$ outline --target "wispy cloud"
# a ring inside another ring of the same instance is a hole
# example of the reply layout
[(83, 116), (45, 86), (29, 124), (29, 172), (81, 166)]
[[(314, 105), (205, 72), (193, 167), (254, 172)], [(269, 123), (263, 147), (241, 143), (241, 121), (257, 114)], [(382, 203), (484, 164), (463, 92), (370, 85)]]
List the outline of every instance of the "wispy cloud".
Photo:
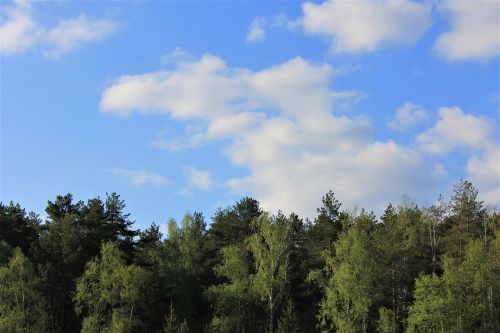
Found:
[(278, 14), (270, 17), (259, 16), (255, 18), (249, 25), (246, 38), (247, 42), (253, 43), (261, 41), (265, 39), (267, 35), (267, 30), (272, 29), (278, 28), (282, 28), (290, 30), (294, 29), (300, 26), (300, 21), (297, 20), (295, 21), (290, 20), (286, 15), (282, 14)]
[(413, 103), (406, 102), (403, 106), (398, 109), (393, 119), (388, 123), (388, 127), (395, 130), (403, 130), (408, 128), (416, 124), (421, 121), (425, 121), (429, 119), (428, 113), (420, 106), (412, 104)]
[(137, 188), (141, 188), (148, 185), (159, 187), (166, 185), (169, 183), (168, 179), (160, 175), (143, 170), (136, 170), (121, 168), (114, 168), (110, 170), (112, 174), (116, 176), (125, 181), (131, 185)]
[(176, 64), (183, 61), (188, 61), (193, 59), (193, 55), (189, 52), (179, 47), (176, 47), (173, 51), (169, 53), (162, 56), (161, 59), (161, 63), (164, 65)]
[(260, 41), (264, 39), (266, 35), (265, 26), (267, 24), (267, 20), (265, 17), (261, 17), (259, 16), (254, 19), (250, 25), (248, 29), (248, 31), (246, 39), (248, 42), (256, 42)]
[(22, 53), (34, 48), (39, 47), (43, 50), (44, 57), (53, 60), (57, 59), (62, 55), (78, 48), (82, 45), (88, 43), (103, 39), (117, 30), (118, 25), (115, 21), (107, 19), (91, 19), (83, 12), (79, 17), (67, 19), (58, 22), (55, 27), (51, 28), (42, 26), (36, 22), (33, 8), (30, 2), (22, 0), (17, 0), (12, 5), (4, 7), (3, 14), (7, 17), (0, 27), (0, 53), (6, 55), (10, 55), (18, 53)]
[(187, 167), (185, 171), (189, 181), (191, 187), (193, 187), (203, 191), (208, 191), (212, 189), (213, 183), (212, 178), (209, 171), (197, 169), (193, 167)]
[(113, 21), (105, 19), (89, 19), (86, 14), (82, 14), (78, 17), (73, 19), (64, 20), (58, 23), (56, 27), (48, 31), (46, 35), (48, 50), (44, 52), (44, 56), (51, 59), (57, 59), (62, 55), (80, 47), (82, 44), (100, 40), (115, 32), (117, 29), (117, 23)]

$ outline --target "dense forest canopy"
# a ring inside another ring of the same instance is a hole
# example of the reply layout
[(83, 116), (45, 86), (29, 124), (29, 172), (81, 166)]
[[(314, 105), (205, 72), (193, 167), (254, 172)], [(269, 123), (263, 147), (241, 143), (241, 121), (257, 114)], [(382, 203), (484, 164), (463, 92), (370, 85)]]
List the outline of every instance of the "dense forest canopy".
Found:
[(70, 193), (47, 203), (45, 221), (14, 203), (0, 203), (0, 332), (392, 332), (500, 332), (500, 218), (497, 210), (485, 208), (472, 184), (462, 179), (454, 188), (450, 199), (439, 196), (432, 207), (420, 207), (408, 201), (398, 205), (389, 204), (380, 219), (368, 210), (344, 210), (332, 191), (326, 193), (314, 220), (303, 219), (295, 214), (287, 216), (279, 212), (273, 216), (263, 211), (256, 200), (246, 197), (229, 207), (216, 211), (209, 224), (201, 212), (186, 214), (182, 221), (169, 220), (167, 236), (154, 224), (144, 230), (135, 230), (124, 203), (116, 193), (76, 203)]

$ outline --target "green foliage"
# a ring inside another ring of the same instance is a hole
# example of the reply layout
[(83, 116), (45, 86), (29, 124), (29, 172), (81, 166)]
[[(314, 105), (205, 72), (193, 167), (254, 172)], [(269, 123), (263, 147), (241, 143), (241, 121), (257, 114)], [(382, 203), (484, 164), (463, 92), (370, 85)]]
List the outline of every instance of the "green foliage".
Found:
[[(245, 197), (232, 206), (225, 209), (219, 209), (215, 214), (209, 230), (207, 232), (207, 260), (210, 266), (214, 267), (220, 264), (222, 260), (220, 249), (228, 245), (241, 244), (253, 233), (254, 229), (252, 222), (254, 219), (262, 214), (258, 201), (251, 198)], [(212, 278), (214, 284), (221, 282), (214, 276)]]
[(366, 211), (348, 213), (339, 211), (341, 206), (331, 190), (324, 196), (316, 218), (311, 222), (293, 214), (289, 216), (264, 214), (254, 199), (244, 198), (228, 208), (216, 211), (211, 225), (207, 226), (201, 213), (186, 214), (182, 221), (170, 220), (165, 240), (156, 224), (139, 232), (133, 229), (123, 201), (117, 194), (75, 202), (71, 194), (57, 197), (46, 206), (47, 220), (42, 224), (36, 214), (26, 212), (17, 204), (0, 205), (0, 331), (5, 332), (295, 332), (452, 332), (500, 332), (500, 214), (494, 210), (485, 210), (476, 190), (469, 181), (461, 181), (454, 189), (449, 201), (439, 198), (438, 203), (428, 208), (421, 208), (405, 198), (398, 206), (389, 205), (379, 221)]
[(40, 230), (40, 218), (34, 213), (27, 214), (25, 210), (21, 208), (19, 204), (10, 203), (8, 206), (0, 202), (0, 241), (4, 242), (13, 248), (19, 247), (27, 255), (28, 255), (34, 242), (38, 241)]
[(376, 245), (380, 258), (378, 263), (380, 276), (379, 285), (380, 292), (383, 296), (380, 305), (390, 307), (395, 317), (394, 321), (398, 323), (397, 331), (402, 330), (405, 325), (408, 308), (412, 301), (412, 294), (415, 279), (420, 272), (428, 272), (432, 269), (429, 264), (432, 259), (431, 249), (428, 245), (429, 241), (427, 226), (424, 221), (422, 211), (413, 203), (407, 201), (397, 208), (389, 205), (382, 217), (382, 223), (377, 225), (375, 236)]
[(462, 262), (457, 258), (450, 257), (445, 260), (443, 277), (439, 277), (435, 275), (421, 275), (417, 280), (414, 294), (415, 302), (410, 308), (408, 332), (495, 332), (500, 328), (500, 302), (498, 301), (500, 284), (500, 244), (498, 231), (497, 236), (487, 247), (480, 239), (469, 242), (465, 250), (465, 257)]
[(283, 312), (279, 319), (277, 329), (277, 333), (297, 333), (300, 331), (300, 327), (298, 317), (293, 303), (291, 299), (289, 298), (285, 305)]
[(409, 307), (409, 315), (407, 332), (411, 333), (415, 332), (448, 332), (449, 322), (449, 311), (452, 301), (450, 293), (444, 280), (434, 274), (430, 275), (420, 275), (417, 279), (414, 293), (415, 301), (413, 305)]
[(443, 241), (446, 253), (449, 256), (463, 260), (467, 243), (472, 239), (481, 236), (483, 216), (485, 212), (483, 206), (483, 202), (477, 200), (478, 192), (469, 181), (461, 180), (458, 184), (454, 186), (453, 192), (450, 203), (451, 215), (447, 222), (447, 231)]
[(2, 265), (8, 262), (12, 254), (13, 250), (11, 246), (6, 242), (4, 240), (0, 240), (0, 265)]
[(47, 327), (47, 316), (45, 310), (45, 302), (39, 290), (40, 284), (33, 266), (22, 252), (20, 248), (16, 248), (12, 256), (7, 265), (0, 267), (0, 332), (43, 332)]
[(377, 332), (380, 333), (395, 333), (397, 328), (396, 325), (395, 316), (392, 310), (390, 310), (382, 306), (379, 310), (379, 319), (377, 323)]
[(254, 225), (257, 232), (249, 238), (249, 246), (255, 261), (256, 272), (253, 277), (253, 287), (260, 297), (267, 305), (269, 332), (273, 333), (276, 308), (283, 299), (285, 294), (288, 280), (289, 259), (291, 240), (291, 229), (287, 219), (284, 216), (270, 217), (265, 213), (254, 220)]
[(164, 327), (163, 332), (166, 333), (189, 333), (190, 331), (188, 326), (186, 320), (184, 320), (180, 322), (175, 313), (175, 310), (172, 303), (171, 302), (169, 309), (169, 311), (166, 318)]
[(208, 298), (214, 306), (214, 316), (212, 319), (211, 326), (214, 332), (238, 332), (251, 331), (255, 324), (252, 314), (256, 299), (251, 283), (251, 279), (248, 265), (247, 252), (239, 246), (233, 245), (228, 245), (222, 249), (222, 254), (223, 260), (221, 265), (215, 267), (215, 271), (218, 276), (226, 279), (227, 282), (209, 287), (207, 294)]
[(176, 311), (185, 319), (193, 323), (191, 329), (196, 330), (201, 330), (205, 323), (208, 306), (204, 297), (204, 288), (209, 287), (204, 284), (209, 268), (205, 260), (206, 256), (206, 226), (202, 213), (185, 214), (185, 216), (179, 228), (175, 220), (170, 220), (168, 227), (168, 238), (161, 248), (159, 255), (159, 272), (162, 283), (162, 291), (176, 306)]
[(465, 331), (491, 332), (500, 329), (500, 248), (499, 231), (496, 238), (486, 247), (481, 239), (470, 241), (465, 250), (465, 259), (461, 264), (458, 258), (447, 258), (445, 262), (445, 271), (443, 277), (447, 284), (452, 296), (452, 305), (450, 309), (450, 314), (455, 320), (452, 329), (460, 332)]
[(123, 252), (119, 250), (117, 246), (111, 243), (105, 243), (102, 248), (100, 257), (93, 260), (88, 264), (84, 273), (78, 280), (76, 289), (75, 300), (77, 313), (83, 317), (82, 332), (141, 332), (147, 325), (148, 314), (154, 304), (150, 303), (152, 292), (150, 288), (151, 282), (151, 273), (135, 265), (126, 265)]
[(325, 332), (336, 330), (342, 332), (366, 332), (368, 328), (369, 313), (376, 297), (375, 281), (376, 282), (377, 255), (371, 232), (375, 223), (372, 216), (362, 212), (361, 216), (351, 218), (349, 230), (341, 235), (335, 245), (336, 255), (327, 257), (327, 270), (331, 276), (324, 286), (325, 296), (320, 305), (319, 317), (321, 329)]

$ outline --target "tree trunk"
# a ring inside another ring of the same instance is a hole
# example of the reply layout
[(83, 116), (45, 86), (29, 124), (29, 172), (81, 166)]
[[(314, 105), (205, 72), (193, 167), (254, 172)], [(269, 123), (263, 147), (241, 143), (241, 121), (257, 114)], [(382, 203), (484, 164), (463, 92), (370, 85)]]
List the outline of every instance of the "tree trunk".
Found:
[(274, 312), (274, 305), (272, 300), (272, 296), (270, 296), (269, 299), (269, 307), (270, 311), (269, 318), (269, 333), (272, 333), (273, 331), (273, 327), (274, 315), (273, 310)]

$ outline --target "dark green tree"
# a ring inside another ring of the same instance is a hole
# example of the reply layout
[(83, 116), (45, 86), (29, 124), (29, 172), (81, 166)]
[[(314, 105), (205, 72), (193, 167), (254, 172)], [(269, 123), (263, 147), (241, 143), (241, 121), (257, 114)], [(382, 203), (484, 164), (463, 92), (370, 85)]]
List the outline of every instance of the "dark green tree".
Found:
[(29, 256), (30, 254), (30, 250), (33, 245), (38, 239), (40, 231), (40, 225), (41, 221), (37, 215), (33, 213), (27, 214), (25, 210), (21, 208), (19, 204), (14, 204), (12, 201), (8, 206), (0, 202), (0, 241), (4, 241), (12, 248), (18, 247), (22, 249), (23, 253)]

